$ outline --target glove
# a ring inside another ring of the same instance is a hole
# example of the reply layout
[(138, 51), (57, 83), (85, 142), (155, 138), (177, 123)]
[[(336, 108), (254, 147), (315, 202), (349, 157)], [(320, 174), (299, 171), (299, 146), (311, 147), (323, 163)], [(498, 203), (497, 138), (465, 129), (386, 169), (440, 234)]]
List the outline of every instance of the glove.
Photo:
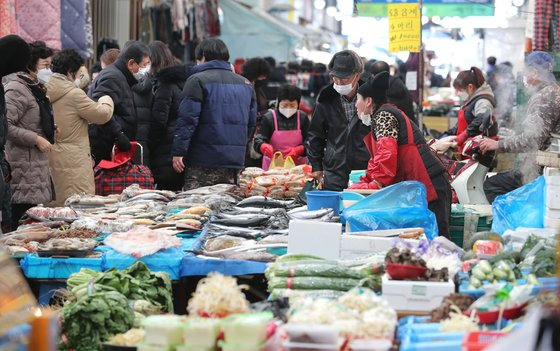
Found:
[(126, 152), (130, 150), (131, 146), (130, 141), (127, 136), (123, 133), (121, 131), (121, 134), (115, 139), (115, 143), (117, 147), (120, 151)]
[(305, 150), (303, 145), (298, 145), (298, 146), (287, 149), (285, 155), (287, 157), (289, 156), (293, 158), (301, 156), (304, 152)]
[(457, 134), (456, 140), (455, 140), (458, 145), (462, 146), (466, 141), (469, 137), (467, 133), (467, 131), (465, 131), (458, 135)]
[(260, 146), (260, 150), (263, 155), (268, 157), (271, 158), (272, 158), (274, 154), (274, 150), (273, 146), (269, 144), (264, 143)]
[(379, 185), (375, 182), (366, 183), (362, 182), (358, 182), (360, 183), (356, 183), (350, 186), (348, 189), (361, 189), (376, 190), (380, 189)]

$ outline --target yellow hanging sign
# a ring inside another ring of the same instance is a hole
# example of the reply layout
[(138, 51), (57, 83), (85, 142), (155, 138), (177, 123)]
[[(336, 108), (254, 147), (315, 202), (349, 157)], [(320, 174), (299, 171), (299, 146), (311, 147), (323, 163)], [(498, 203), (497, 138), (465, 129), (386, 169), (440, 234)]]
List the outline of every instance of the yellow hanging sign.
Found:
[(388, 5), (389, 41), (389, 52), (420, 52), (421, 40), (421, 13), (418, 3), (402, 3), (398, 4), (390, 3)]

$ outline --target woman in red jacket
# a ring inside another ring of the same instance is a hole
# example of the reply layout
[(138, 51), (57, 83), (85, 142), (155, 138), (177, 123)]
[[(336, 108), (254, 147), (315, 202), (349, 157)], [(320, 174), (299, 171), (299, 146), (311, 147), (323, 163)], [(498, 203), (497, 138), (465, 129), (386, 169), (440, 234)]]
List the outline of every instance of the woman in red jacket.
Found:
[(358, 183), (352, 185), (349, 189), (379, 189), (403, 181), (418, 181), (424, 184), (426, 188), (428, 207), (436, 216), (440, 235), (448, 237), (451, 206), (451, 188), (443, 165), (427, 144), (422, 134), (416, 125), (400, 110), (395, 106), (387, 103), (386, 91), (388, 87), (389, 73), (383, 72), (378, 74), (359, 87), (356, 105), (359, 117), (365, 125), (371, 126), (371, 132), (363, 139), (371, 155), (366, 174)]

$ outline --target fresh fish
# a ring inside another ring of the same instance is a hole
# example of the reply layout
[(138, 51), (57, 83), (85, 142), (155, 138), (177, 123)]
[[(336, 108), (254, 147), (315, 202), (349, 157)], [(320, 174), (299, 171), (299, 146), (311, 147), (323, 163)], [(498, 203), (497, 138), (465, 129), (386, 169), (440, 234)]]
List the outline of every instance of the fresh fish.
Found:
[(275, 215), (285, 213), (285, 210), (282, 208), (270, 208), (246, 207), (235, 207), (228, 213), (232, 214), (249, 213), (258, 214), (262, 214)]
[(237, 252), (233, 251), (234, 252), (220, 253), (215, 253), (204, 251), (193, 250), (192, 253), (203, 256), (223, 259), (234, 260), (244, 260), (262, 262), (272, 262), (276, 260), (278, 256), (269, 253), (265, 250)]
[(241, 201), (237, 205), (237, 207), (246, 207), (269, 208), (286, 208), (290, 202), (280, 201), (281, 200), (276, 200), (262, 196), (253, 196)]
[(217, 251), (251, 243), (256, 243), (253, 241), (242, 238), (227, 235), (223, 235), (218, 237), (207, 240), (204, 244), (204, 249), (209, 252)]
[(288, 242), (288, 234), (280, 234), (278, 235), (270, 235), (263, 239), (257, 242), (257, 245), (276, 244), (287, 244)]
[(171, 200), (167, 197), (161, 194), (157, 193), (144, 193), (132, 197), (124, 201), (124, 203), (129, 203), (141, 201), (145, 200), (152, 201), (156, 201), (168, 203)]
[(297, 207), (287, 212), (289, 216), (290, 215), (296, 213), (308, 211), (308, 207), (306, 206), (300, 206), (302, 207)]
[(266, 215), (255, 215), (251, 217), (228, 218), (216, 219), (211, 223), (228, 226), (249, 227), (256, 227), (261, 226), (265, 224), (270, 220), (270, 216)]
[(290, 215), (291, 218), (294, 219), (308, 220), (313, 219), (321, 219), (321, 218), (329, 215), (330, 213), (332, 217), (333, 210), (331, 209), (321, 209), (319, 210), (311, 211), (297, 212)]

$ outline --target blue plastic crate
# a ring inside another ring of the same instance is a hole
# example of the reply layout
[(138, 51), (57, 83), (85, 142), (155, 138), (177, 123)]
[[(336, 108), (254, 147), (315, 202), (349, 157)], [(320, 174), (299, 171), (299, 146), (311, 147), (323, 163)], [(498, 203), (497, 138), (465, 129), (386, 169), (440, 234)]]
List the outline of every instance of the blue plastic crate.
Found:
[(106, 251), (103, 257), (103, 269), (106, 270), (114, 267), (120, 270), (125, 269), (137, 261), (141, 261), (145, 263), (150, 270), (154, 272), (164, 272), (169, 274), (172, 280), (179, 280), (181, 276), (180, 274), (181, 264), (184, 254), (182, 250), (177, 248), (173, 248), (161, 251), (149, 256), (138, 258), (129, 255), (123, 254), (111, 249), (111, 250)]
[(21, 262), (22, 269), (26, 277), (31, 278), (54, 279), (66, 279), (72, 274), (77, 272), (82, 268), (86, 268), (98, 271), (103, 271), (102, 257), (96, 258), (63, 258), (39, 257), (35, 254), (28, 254)]
[(460, 340), (437, 341), (433, 342), (417, 342), (419, 343), (411, 342), (405, 342), (401, 343), (400, 347), (400, 351), (462, 351), (462, 339)]
[[(555, 277), (543, 277), (537, 279), (542, 285), (535, 286), (531, 294), (535, 295), (542, 290), (555, 290), (559, 289), (560, 285), (560, 280)], [(471, 290), (467, 289), (468, 285), (469, 285), (468, 281), (467, 281), (460, 284), (459, 288), (459, 292), (463, 294), (467, 294), (477, 299), (484, 295), (484, 290), (480, 289)], [(526, 279), (517, 279), (518, 284), (522, 285), (526, 283)], [(487, 281), (483, 282), (487, 284)]]

